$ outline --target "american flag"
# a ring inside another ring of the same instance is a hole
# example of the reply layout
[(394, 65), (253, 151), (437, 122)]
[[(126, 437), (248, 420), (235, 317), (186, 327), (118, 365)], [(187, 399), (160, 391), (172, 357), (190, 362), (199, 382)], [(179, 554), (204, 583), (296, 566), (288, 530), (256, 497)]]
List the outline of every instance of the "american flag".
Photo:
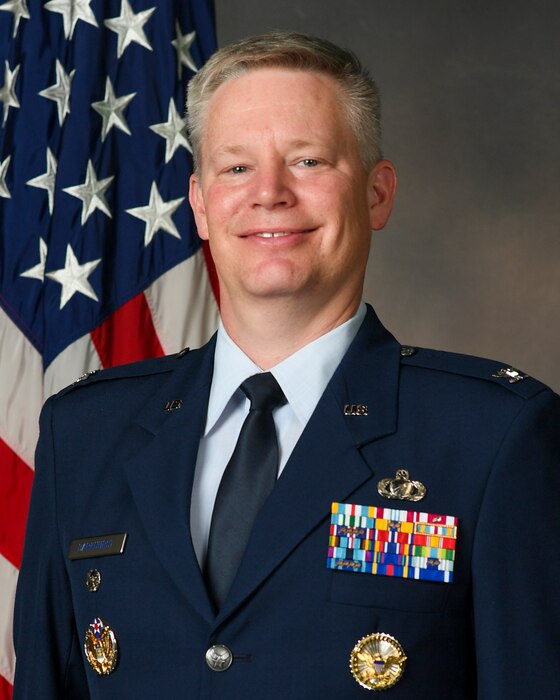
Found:
[(213, 0), (0, 0), (0, 700), (10, 698), (15, 662), (12, 641), (12, 607), (22, 551), (40, 409), (45, 398), (87, 371), (169, 352), (205, 341), (216, 327), (217, 307), (211, 287), (211, 265), (197, 237), (186, 197), (192, 162), (182, 116), (186, 83), (215, 49)]

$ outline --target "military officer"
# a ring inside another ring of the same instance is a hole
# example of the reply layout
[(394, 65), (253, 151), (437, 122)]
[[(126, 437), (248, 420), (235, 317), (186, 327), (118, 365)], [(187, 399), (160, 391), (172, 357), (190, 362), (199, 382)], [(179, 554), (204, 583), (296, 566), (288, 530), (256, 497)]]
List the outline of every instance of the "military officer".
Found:
[(205, 348), (101, 372), (50, 398), (43, 411), (35, 482), (15, 613), (16, 675), (14, 700), (132, 698), (253, 700), (363, 698), (375, 690), (394, 700), (522, 700), (558, 697), (560, 669), (560, 567), (556, 553), (559, 513), (560, 399), (547, 387), (509, 366), (481, 359), (401, 346), (360, 299), (372, 232), (384, 228), (392, 209), (396, 179), (394, 166), (381, 156), (378, 95), (373, 81), (351, 53), (307, 35), (275, 33), (238, 42), (217, 52), (189, 84), (188, 125), (196, 163), (189, 194), (200, 237), (209, 241), (221, 285), (221, 323), (217, 334)]

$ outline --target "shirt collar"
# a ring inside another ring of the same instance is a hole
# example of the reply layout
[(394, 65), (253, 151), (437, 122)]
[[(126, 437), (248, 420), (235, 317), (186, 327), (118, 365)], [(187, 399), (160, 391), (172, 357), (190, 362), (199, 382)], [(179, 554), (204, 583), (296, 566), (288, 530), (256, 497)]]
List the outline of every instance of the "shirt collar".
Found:
[[(302, 426), (306, 425), (327, 385), (354, 338), (366, 315), (366, 304), (362, 302), (354, 316), (344, 323), (316, 339), (270, 369), (283, 391), (288, 402)], [(231, 339), (220, 321), (218, 330), (214, 361), (214, 370), (209, 399), (205, 435), (212, 429), (222, 414), (228, 403), (240, 385), (246, 378), (262, 371)]]

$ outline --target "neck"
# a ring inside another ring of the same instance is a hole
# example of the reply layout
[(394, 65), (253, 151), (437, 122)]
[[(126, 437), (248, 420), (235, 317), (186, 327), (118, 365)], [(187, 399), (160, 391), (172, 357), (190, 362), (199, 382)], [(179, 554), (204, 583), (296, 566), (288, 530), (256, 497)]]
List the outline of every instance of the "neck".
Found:
[(263, 370), (268, 370), (314, 340), (340, 325), (352, 317), (356, 312), (360, 302), (360, 298), (348, 300), (344, 303), (332, 304), (324, 304), (317, 308), (306, 302), (295, 305), (285, 298), (267, 299), (260, 303), (252, 303), (247, 309), (237, 304), (230, 304), (227, 298), (221, 297), (221, 318), (228, 335), (245, 354)]

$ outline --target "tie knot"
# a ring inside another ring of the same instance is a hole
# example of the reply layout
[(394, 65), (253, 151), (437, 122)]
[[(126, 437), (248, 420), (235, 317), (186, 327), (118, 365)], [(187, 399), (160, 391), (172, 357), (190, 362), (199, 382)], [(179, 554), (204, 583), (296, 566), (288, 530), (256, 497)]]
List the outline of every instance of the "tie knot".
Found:
[(251, 410), (272, 410), (286, 402), (286, 398), (281, 388), (273, 375), (269, 372), (254, 375), (245, 380), (239, 387), (251, 402)]

